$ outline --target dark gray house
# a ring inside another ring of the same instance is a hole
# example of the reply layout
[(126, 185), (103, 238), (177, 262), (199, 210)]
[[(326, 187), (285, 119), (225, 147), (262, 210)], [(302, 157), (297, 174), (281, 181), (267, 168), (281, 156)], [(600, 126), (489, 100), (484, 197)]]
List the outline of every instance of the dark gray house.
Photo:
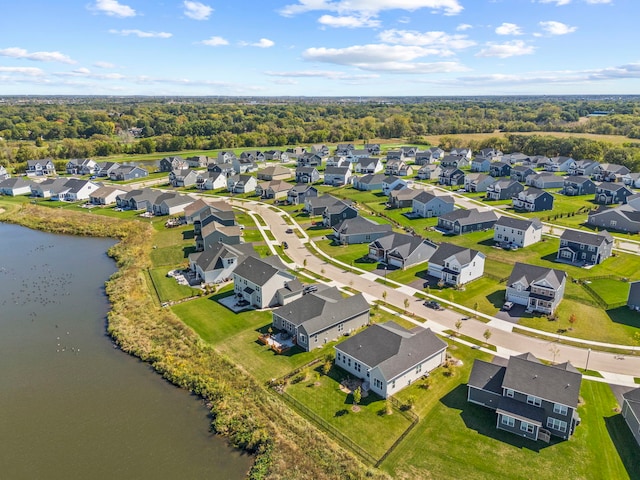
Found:
[(496, 427), (535, 441), (540, 440), (548, 443), (552, 435), (566, 440), (570, 438), (580, 421), (577, 411), (582, 374), (568, 362), (556, 365), (545, 365), (530, 353), (510, 357), (506, 363), (494, 359), (494, 363), (478, 360), (474, 361), (468, 384), (468, 401), (496, 411), (497, 415)]
[(321, 167), (323, 162), (323, 158), (321, 155), (313, 153), (305, 153), (297, 158), (297, 167)]
[(628, 293), (627, 306), (633, 310), (640, 311), (640, 281), (636, 281), (634, 282), (630, 282), (629, 295)]
[(344, 220), (354, 218), (358, 215), (358, 211), (352, 206), (351, 202), (339, 200), (329, 205), (323, 210), (323, 222), (326, 227), (333, 227)]
[(630, 233), (640, 233), (640, 211), (636, 210), (628, 205), (623, 205), (613, 208), (602, 207), (595, 211), (589, 212), (588, 217), (587, 224), (599, 228), (603, 228)]
[(363, 295), (359, 294), (344, 298), (336, 287), (320, 289), (313, 293), (308, 293), (284, 306), (273, 311), (272, 315), (273, 327), (288, 332), (295, 340), (296, 344), (305, 351), (320, 347), (368, 324), (370, 307)]
[(297, 183), (314, 183), (320, 180), (320, 174), (316, 168), (311, 166), (304, 166), (300, 167), (297, 167), (295, 173), (295, 179)]
[(614, 240), (612, 236), (605, 230), (596, 234), (588, 232), (568, 229), (565, 229), (560, 238), (560, 246), (556, 258), (557, 261), (578, 265), (599, 264), (611, 256)]
[(486, 198), (493, 200), (506, 200), (512, 198), (524, 190), (524, 186), (520, 183), (514, 180), (508, 179), (500, 180), (488, 186)]
[(529, 166), (518, 165), (512, 167), (511, 172), (511, 179), (524, 183), (529, 175), (537, 173)]
[(441, 158), (441, 167), (446, 168), (451, 167), (458, 168), (469, 167), (470, 163), (469, 158), (465, 156), (461, 155), (456, 155), (450, 154), (445, 156)]
[(350, 201), (341, 201), (336, 197), (329, 194), (325, 194), (321, 196), (309, 196), (305, 199), (304, 204), (304, 210), (312, 216), (322, 215), (328, 206), (338, 203), (343, 203), (348, 205), (352, 205)]
[(421, 217), (426, 218), (436, 217), (453, 211), (455, 206), (455, 201), (453, 197), (449, 195), (433, 195), (433, 194), (423, 190), (418, 193), (412, 200), (412, 213)]
[(626, 198), (634, 193), (626, 187), (623, 183), (618, 183), (604, 182), (596, 186), (596, 189), (594, 198), (594, 202), (599, 204), (606, 205), (611, 204), (626, 203)]
[(307, 198), (316, 197), (318, 196), (318, 190), (314, 187), (309, 184), (297, 184), (287, 192), (287, 203), (294, 205), (299, 204), (304, 205)]
[(380, 224), (372, 220), (359, 216), (346, 219), (340, 222), (333, 227), (335, 241), (343, 245), (354, 244), (369, 243), (381, 237), (388, 235), (393, 230), (390, 224)]
[(441, 172), (439, 176), (439, 184), (452, 186), (459, 185), (463, 185), (465, 175), (463, 171), (456, 167), (451, 166), (451, 167), (442, 168)]
[(486, 192), (489, 186), (494, 184), (497, 180), (493, 177), (485, 173), (469, 173), (465, 175), (464, 184), (466, 192)]
[(471, 161), (471, 172), (489, 172), (491, 167), (492, 161), (490, 158), (477, 156)]
[(387, 235), (379, 238), (369, 244), (369, 250), (368, 257), (373, 260), (386, 263), (391, 266), (403, 269), (415, 265), (428, 261), (436, 251), (438, 245), (428, 240), (425, 240), (419, 236), (392, 232)]
[(490, 164), (489, 174), (493, 177), (507, 177), (511, 176), (511, 171), (512, 169), (511, 164), (503, 162), (494, 162)]
[(481, 230), (491, 229), (498, 220), (497, 215), (492, 211), (480, 211), (477, 209), (458, 209), (438, 217), (438, 222), (437, 227), (448, 233), (457, 235)]
[(529, 187), (516, 195), (512, 198), (513, 209), (530, 212), (535, 212), (548, 210), (552, 210), (554, 201), (554, 196), (548, 192), (533, 187)]
[(623, 394), (622, 414), (634, 437), (640, 447), (640, 388), (635, 389)]
[(564, 183), (563, 190), (561, 191), (564, 195), (571, 196), (594, 194), (596, 190), (596, 186), (592, 180), (585, 176), (569, 176), (564, 179)]
[(110, 172), (109, 177), (112, 181), (126, 181), (135, 179), (139, 178), (143, 178), (148, 176), (148, 171), (142, 168), (135, 166), (130, 166), (122, 165), (115, 169)]
[(390, 208), (408, 208), (412, 207), (414, 199), (420, 195), (421, 191), (416, 189), (399, 187), (399, 188), (392, 190), (389, 194), (389, 199), (388, 204)]
[(188, 169), (189, 167), (188, 163), (183, 157), (177, 156), (171, 156), (162, 158), (159, 163), (159, 168), (161, 172), (170, 172), (175, 170)]

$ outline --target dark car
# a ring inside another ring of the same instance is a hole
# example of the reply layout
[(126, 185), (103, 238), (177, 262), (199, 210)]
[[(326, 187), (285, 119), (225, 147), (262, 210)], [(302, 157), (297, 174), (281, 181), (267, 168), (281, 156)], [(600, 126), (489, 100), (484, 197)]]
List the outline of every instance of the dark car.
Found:
[(444, 309), (439, 302), (433, 300), (429, 300), (424, 302), (424, 306), (431, 308), (435, 310), (444, 310)]
[(284, 249), (288, 249), (288, 244), (285, 240), (283, 243), (282, 241), (282, 248)]
[(315, 292), (318, 290), (318, 286), (314, 284), (310, 285), (308, 285), (303, 288), (303, 292), (304, 294), (308, 293)]
[(288, 228), (286, 231), (287, 234), (291, 234), (293, 233), (293, 229), (292, 228)]

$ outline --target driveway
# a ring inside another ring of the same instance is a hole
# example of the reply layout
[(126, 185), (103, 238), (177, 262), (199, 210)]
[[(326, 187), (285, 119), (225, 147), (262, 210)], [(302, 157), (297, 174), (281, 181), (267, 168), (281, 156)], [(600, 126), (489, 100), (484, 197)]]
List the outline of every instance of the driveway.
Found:
[(499, 310), (493, 317), (516, 324), (518, 323), (520, 318), (524, 315), (526, 307), (521, 305), (514, 304), (511, 310), (507, 311)]

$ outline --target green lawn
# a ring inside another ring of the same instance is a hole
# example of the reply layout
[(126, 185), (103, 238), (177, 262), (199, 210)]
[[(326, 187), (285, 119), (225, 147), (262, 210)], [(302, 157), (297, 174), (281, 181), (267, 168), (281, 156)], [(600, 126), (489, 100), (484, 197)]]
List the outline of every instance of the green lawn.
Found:
[(614, 413), (615, 399), (607, 384), (583, 381), (581, 395), (585, 403), (578, 409), (583, 421), (570, 441), (555, 441), (548, 445), (538, 442), (533, 442), (495, 428), (495, 412), (466, 402), (467, 389), (465, 384), (475, 355), (487, 359), (485, 355), (462, 346), (450, 352), (463, 361), (463, 366), (456, 368), (454, 377), (445, 377), (442, 370), (434, 372), (429, 389), (425, 390), (418, 385), (409, 387), (398, 394), (398, 398), (402, 401), (411, 396), (415, 399), (415, 410), (421, 417), (420, 423), (388, 458), (382, 466), (393, 478), (417, 478), (486, 480), (495, 478), (506, 479), (528, 479), (544, 477), (552, 479), (617, 480), (640, 478), (640, 453), (620, 415)]
[(250, 227), (243, 230), (243, 240), (247, 243), (263, 241), (264, 239), (261, 233), (257, 227)]
[(408, 268), (404, 270), (400, 269), (389, 271), (386, 276), (387, 278), (403, 284), (409, 284), (414, 281), (421, 280), (425, 277), (426, 279), (426, 273), (429, 263), (425, 262)]
[(363, 244), (339, 245), (334, 245), (331, 240), (320, 240), (315, 242), (317, 247), (334, 259), (364, 270), (371, 271), (378, 267), (378, 263), (365, 260), (369, 252), (369, 248), (367, 243)]
[(197, 295), (201, 292), (200, 290), (191, 288), (191, 287), (179, 284), (174, 278), (165, 276), (170, 268), (164, 267), (150, 269), (150, 274), (161, 302), (175, 301)]
[(595, 291), (598, 295), (603, 300), (609, 305), (622, 303), (626, 303), (628, 296), (630, 287), (629, 283), (613, 279), (598, 279), (589, 281), (589, 287)]
[(340, 390), (340, 380), (349, 377), (348, 373), (339, 368), (333, 367), (328, 376), (318, 375), (317, 369), (306, 374), (306, 380), (291, 384), (286, 388), (286, 392), (311, 410), (321, 418), (366, 451), (375, 458), (380, 458), (392, 445), (397, 438), (410, 426), (410, 422), (406, 417), (396, 410), (390, 415), (385, 415), (385, 401), (377, 395), (371, 393), (360, 401), (360, 411), (352, 412), (353, 396)]

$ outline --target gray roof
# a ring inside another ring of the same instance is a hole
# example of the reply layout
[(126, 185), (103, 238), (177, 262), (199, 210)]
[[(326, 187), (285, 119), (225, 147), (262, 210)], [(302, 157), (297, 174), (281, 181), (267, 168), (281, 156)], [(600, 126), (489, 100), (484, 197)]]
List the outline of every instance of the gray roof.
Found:
[(342, 175), (342, 176), (346, 175), (351, 172), (350, 171), (349, 167), (344, 167), (330, 166), (325, 169), (325, 175)]
[(597, 188), (600, 189), (609, 191), (614, 192), (616, 192), (620, 190), (629, 190), (623, 183), (603, 182), (599, 184), (598, 184)]
[(0, 188), (17, 188), (30, 186), (34, 184), (34, 182), (25, 179), (21, 177), (11, 177), (0, 182)]
[(332, 228), (341, 235), (350, 235), (367, 234), (391, 231), (392, 229), (391, 225), (385, 224), (380, 224), (369, 219), (358, 215), (353, 218), (344, 220)]
[(496, 226), (502, 226), (515, 229), (521, 230), (525, 230), (532, 226), (536, 230), (542, 228), (542, 223), (538, 218), (526, 219), (522, 219), (501, 215), (495, 225)]
[(522, 283), (526, 290), (533, 283), (545, 280), (555, 289), (559, 288), (563, 281), (566, 277), (567, 273), (561, 270), (542, 267), (518, 262), (516, 262), (507, 282), (508, 287), (518, 282)]
[(492, 186), (491, 184), (491, 188), (495, 190), (497, 188), (503, 189), (508, 188), (515, 184), (521, 185), (520, 184), (520, 183), (515, 180), (511, 179), (504, 179), (496, 181)]
[(317, 190), (312, 186), (308, 184), (296, 184), (296, 185), (292, 187), (289, 191), (290, 193), (299, 194), (304, 193), (311, 189)]
[(458, 221), (462, 225), (469, 225), (492, 221), (497, 221), (498, 217), (492, 210), (484, 211), (480, 211), (477, 209), (458, 209), (440, 216), (443, 220), (452, 221)]
[(357, 182), (360, 183), (369, 185), (370, 184), (382, 184), (383, 180), (387, 177), (385, 175), (381, 174), (368, 174), (357, 178)]
[(636, 388), (623, 394), (623, 397), (627, 402), (630, 408), (633, 412), (636, 418), (640, 420), (640, 388)]
[[(418, 236), (405, 235), (406, 237), (410, 237), (408, 241), (397, 245), (388, 251), (387, 256), (402, 259), (406, 259), (420, 247), (424, 245), (425, 247), (426, 257), (418, 257), (423, 261), (430, 260), (437, 249), (438, 245), (428, 240), (425, 240)], [(404, 236), (403, 234), (399, 234)]]
[(386, 380), (389, 381), (406, 371), (446, 349), (447, 344), (439, 338), (429, 329), (420, 329), (416, 331), (410, 331), (391, 321), (381, 324), (375, 324), (339, 344), (335, 349), (350, 356), (359, 362), (373, 368), (378, 367)]
[(454, 198), (450, 195), (446, 195), (438, 196), (423, 190), (418, 195), (414, 197), (414, 200), (419, 202), (425, 204), (431, 201), (436, 198), (439, 199), (445, 203), (449, 203), (454, 204), (455, 202)]
[(313, 208), (325, 207), (325, 208), (335, 204), (342, 201), (337, 198), (329, 194), (325, 194), (317, 197), (311, 197), (307, 199), (308, 204)]
[(272, 176), (274, 175), (291, 174), (291, 171), (287, 168), (283, 167), (279, 165), (277, 165), (273, 166), (267, 167), (259, 171), (258, 170), (258, 174), (268, 175)]
[(583, 184), (587, 182), (591, 181), (588, 177), (582, 176), (568, 176), (564, 179), (566, 184), (567, 183)]
[(115, 193), (119, 194), (120, 193), (124, 193), (124, 191), (116, 187), (108, 186), (102, 186), (90, 194), (90, 197), (97, 198), (107, 197), (107, 196), (112, 194)]
[(545, 400), (575, 408), (578, 403), (582, 375), (568, 362), (560, 365), (547, 365), (540, 362), (536, 357), (529, 353), (510, 357), (503, 382), (503, 387), (534, 396)]
[(476, 359), (473, 365), (468, 383), (467, 385), (489, 391), (497, 394), (502, 395), (502, 384), (504, 376), (507, 367), (492, 363), (477, 359)]
[(551, 195), (551, 194), (541, 189), (534, 187), (530, 187), (524, 190), (523, 190), (522, 194), (526, 196), (533, 196), (537, 198), (538, 197), (546, 193), (547, 195)]
[(234, 272), (237, 275), (259, 286), (263, 286), (281, 270), (276, 268), (262, 260), (253, 256), (249, 256), (241, 263), (237, 266)]
[(600, 246), (607, 243), (613, 243), (613, 237), (605, 230), (596, 234), (584, 231), (565, 229), (561, 236), (561, 240), (566, 240), (570, 242), (595, 246)]
[(232, 258), (237, 258), (239, 263), (250, 255), (255, 255), (255, 251), (252, 244), (226, 245), (222, 243), (217, 243), (207, 250), (200, 252), (190, 253), (189, 260), (194, 262), (204, 271), (224, 268), (223, 263), (223, 259)]
[(390, 197), (395, 198), (399, 200), (411, 200), (415, 198), (420, 195), (421, 191), (410, 188), (398, 188), (400, 189), (395, 189), (390, 192)]
[(344, 298), (337, 288), (333, 287), (304, 295), (300, 298), (286, 305), (275, 310), (272, 314), (280, 316), (296, 326), (302, 326), (309, 335), (325, 330), (331, 326), (368, 311), (370, 307), (362, 293)]
[(431, 257), (429, 261), (434, 264), (443, 265), (446, 259), (451, 258), (449, 257), (454, 256), (461, 265), (465, 265), (469, 263), (478, 255), (485, 255), (475, 250), (463, 247), (453, 244), (444, 242), (440, 244), (435, 252)]
[(640, 306), (640, 281), (630, 282), (629, 295), (628, 293), (627, 305), (632, 306)]
[(383, 179), (383, 183), (390, 184), (391, 184), (398, 180), (402, 180), (399, 177), (392, 175), (388, 176), (387, 176)]

